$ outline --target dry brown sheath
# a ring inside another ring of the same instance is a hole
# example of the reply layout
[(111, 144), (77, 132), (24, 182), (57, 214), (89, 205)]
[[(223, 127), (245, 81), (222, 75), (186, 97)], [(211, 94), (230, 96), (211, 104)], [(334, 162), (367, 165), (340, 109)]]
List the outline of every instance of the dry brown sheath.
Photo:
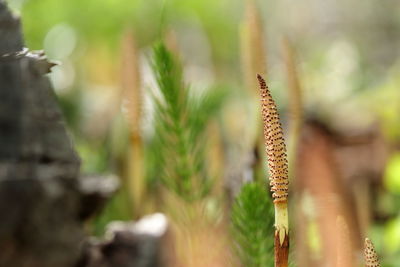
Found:
[(274, 247), (275, 263), (275, 267), (286, 267), (288, 266), (289, 246), (289, 236), (285, 235), (283, 243), (280, 242), (279, 232), (278, 234), (276, 231), (274, 238)]

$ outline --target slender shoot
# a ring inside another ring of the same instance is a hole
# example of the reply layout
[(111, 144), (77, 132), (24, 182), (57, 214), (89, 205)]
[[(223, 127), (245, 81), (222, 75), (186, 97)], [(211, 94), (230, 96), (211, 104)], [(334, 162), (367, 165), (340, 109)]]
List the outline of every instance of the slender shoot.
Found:
[(264, 127), (264, 134), (266, 151), (268, 158), (269, 177), (272, 194), (274, 200), (275, 212), (275, 267), (288, 267), (289, 237), (288, 210), (287, 208), (288, 186), (289, 182), (288, 175), (288, 165), (286, 151), (286, 147), (284, 141), (282, 128), (277, 111), (276, 105), (263, 78), (259, 74), (257, 77), (260, 85), (261, 101), (262, 115)]

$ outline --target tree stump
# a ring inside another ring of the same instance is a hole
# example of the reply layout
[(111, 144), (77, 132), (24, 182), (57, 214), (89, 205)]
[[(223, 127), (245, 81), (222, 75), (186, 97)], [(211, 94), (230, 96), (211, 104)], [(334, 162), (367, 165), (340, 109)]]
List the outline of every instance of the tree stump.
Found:
[[(73, 267), (81, 256), (83, 243), (85, 239), (82, 223), (98, 206), (107, 195), (115, 190), (115, 186), (108, 187), (108, 191), (98, 185), (92, 190), (88, 190), (86, 181), (79, 177), (80, 161), (66, 132), (61, 112), (58, 106), (49, 80), (44, 74), (48, 72), (52, 64), (47, 61), (43, 53), (27, 51), (24, 46), (19, 19), (11, 14), (4, 1), (0, 0), (0, 217), (0, 267)], [(100, 178), (98, 183), (103, 183)]]

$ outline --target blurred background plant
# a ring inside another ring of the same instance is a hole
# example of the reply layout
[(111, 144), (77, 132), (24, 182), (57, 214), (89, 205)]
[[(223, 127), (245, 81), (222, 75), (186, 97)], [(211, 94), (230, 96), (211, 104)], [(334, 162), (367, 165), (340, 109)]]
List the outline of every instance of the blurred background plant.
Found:
[[(285, 133), (290, 134), (289, 145), (293, 197), (291, 222), (294, 226), (296, 260), (299, 266), (321, 266), (328, 261), (336, 261), (337, 229), (349, 229), (355, 260), (360, 258), (364, 237), (369, 236), (374, 243), (384, 266), (395, 266), (400, 260), (400, 68), (399, 51), (400, 39), (400, 7), (395, 0), (262, 1), (238, 0), (127, 0), (113, 1), (9, 0), (10, 7), (21, 14), (26, 42), (29, 49), (44, 49), (49, 58), (62, 62), (49, 74), (77, 149), (82, 159), (82, 170), (86, 173), (117, 173), (124, 185), (101, 214), (88, 225), (88, 231), (101, 235), (106, 224), (113, 220), (129, 220), (156, 211), (162, 211), (174, 218), (185, 218), (174, 223), (178, 244), (192, 244), (192, 261), (183, 266), (232, 266), (238, 263), (230, 251), (215, 255), (204, 264), (210, 242), (218, 245), (221, 251), (235, 243), (228, 234), (233, 204), (233, 218), (238, 217), (238, 204), (246, 198), (246, 190), (262, 186), (252, 184), (242, 188), (242, 184), (266, 178), (266, 164), (257, 164), (264, 156), (261, 149), (257, 148), (260, 128), (256, 92), (251, 76), (253, 71), (267, 73), (267, 81), (284, 122)], [(161, 46), (153, 47), (162, 38), (171, 54)], [(336, 215), (343, 215), (342, 227), (338, 227)], [(265, 222), (258, 230), (263, 233), (267, 231)], [(259, 206), (267, 203), (261, 197)], [(287, 38), (283, 47), (281, 40)]]
[(183, 82), (181, 68), (163, 44), (155, 47), (154, 52), (153, 67), (161, 97), (154, 96), (153, 101), (155, 105), (155, 117), (154, 136), (149, 151), (152, 157), (149, 169), (150, 175), (149, 179), (154, 181), (159, 180), (169, 189), (185, 200), (190, 202), (202, 199), (210, 193), (213, 185), (213, 179), (205, 160), (207, 147), (204, 135), (208, 122), (214, 117), (221, 107), (224, 94), (219, 88), (214, 88), (196, 97), (190, 94), (188, 88)]

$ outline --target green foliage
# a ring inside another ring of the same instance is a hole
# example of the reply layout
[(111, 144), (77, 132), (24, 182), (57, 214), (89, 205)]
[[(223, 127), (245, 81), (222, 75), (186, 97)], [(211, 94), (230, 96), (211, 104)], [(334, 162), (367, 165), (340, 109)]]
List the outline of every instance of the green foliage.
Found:
[(212, 180), (207, 170), (207, 162), (205, 154), (205, 132), (207, 124), (220, 108), (225, 94), (222, 90), (210, 90), (201, 97), (190, 96), (188, 87), (184, 85), (181, 66), (161, 43), (154, 48), (153, 68), (159, 89), (160, 96), (153, 95), (153, 100), (155, 104), (155, 134), (149, 149), (151, 163), (149, 169), (150, 180), (160, 181), (168, 188), (186, 200), (191, 201), (202, 198), (208, 194), (212, 185)]
[(107, 225), (112, 221), (130, 221), (132, 218), (132, 208), (129, 202), (129, 197), (126, 186), (121, 188), (107, 203), (102, 212), (95, 217), (91, 225), (91, 230), (94, 235), (98, 236), (102, 236)]
[(387, 190), (395, 194), (400, 194), (400, 153), (394, 153), (389, 160), (387, 165), (386, 168), (384, 179), (385, 185)]
[(274, 230), (273, 226), (274, 222), (274, 211), (273, 204), (265, 188), (259, 184), (252, 182), (244, 185), (236, 199), (232, 209), (232, 225), (233, 235), (238, 253), (243, 266), (250, 267), (268, 267), (274, 265), (273, 247), (274, 241)]

